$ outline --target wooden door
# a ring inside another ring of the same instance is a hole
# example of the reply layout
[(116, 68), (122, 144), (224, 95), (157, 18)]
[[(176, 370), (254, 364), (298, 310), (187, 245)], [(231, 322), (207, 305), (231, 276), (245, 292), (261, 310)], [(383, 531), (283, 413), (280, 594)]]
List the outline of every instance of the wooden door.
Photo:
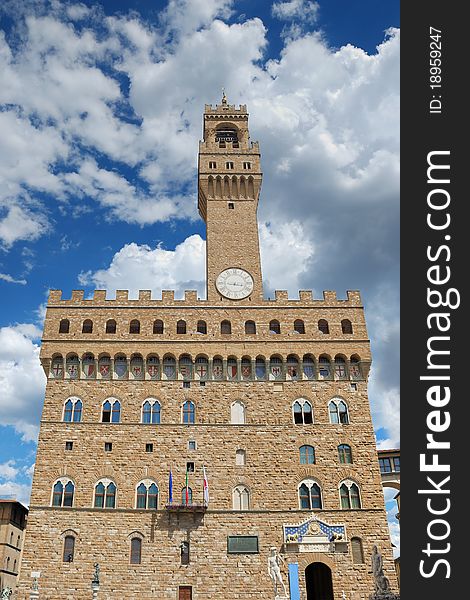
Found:
[(190, 586), (180, 586), (179, 589), (179, 593), (178, 600), (192, 600), (192, 587)]

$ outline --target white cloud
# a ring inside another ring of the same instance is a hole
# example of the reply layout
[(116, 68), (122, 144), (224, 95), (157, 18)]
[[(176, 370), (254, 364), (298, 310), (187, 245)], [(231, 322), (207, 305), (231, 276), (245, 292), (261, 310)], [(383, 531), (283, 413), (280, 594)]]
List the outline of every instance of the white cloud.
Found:
[(14, 283), (22, 285), (26, 285), (27, 281), (24, 279), (16, 279), (10, 275), (4, 273), (0, 273), (0, 279), (9, 283)]
[(31, 486), (27, 484), (23, 484), (9, 481), (9, 482), (0, 483), (0, 497), (10, 499), (15, 499), (23, 504), (28, 507), (31, 490)]
[(39, 346), (32, 341), (38, 334), (36, 327), (26, 323), (14, 326), (0, 328), (0, 387), (2, 391), (0, 398), (0, 421), (2, 425), (11, 425), (20, 433), (25, 441), (34, 441), (37, 436), (40, 415), (43, 403), (46, 379), (39, 361)]
[(283, 1), (274, 2), (272, 6), (272, 14), (279, 19), (284, 20), (292, 20), (297, 19), (309, 22), (313, 22), (317, 19), (318, 13), (320, 7), (318, 2), (307, 0), (291, 0), (282, 2)]
[(26, 208), (14, 204), (6, 208), (6, 213), (4, 217), (0, 219), (0, 241), (6, 249), (10, 248), (17, 240), (27, 240), (31, 241), (35, 240), (45, 233), (49, 227), (47, 219), (44, 214), (38, 211), (34, 212)]
[(0, 464), (0, 479), (14, 479), (18, 473), (18, 469), (14, 466), (16, 461), (12, 460), (8, 460), (8, 461), (2, 464)]
[(127, 244), (115, 254), (108, 268), (94, 272), (81, 273), (79, 280), (82, 285), (92, 285), (99, 289), (106, 289), (112, 293), (117, 289), (128, 289), (135, 298), (139, 289), (148, 289), (150, 284), (155, 298), (160, 295), (162, 289), (175, 290), (177, 295), (181, 297), (185, 289), (197, 289), (201, 296), (205, 296), (205, 241), (198, 235), (192, 235), (186, 239), (173, 250), (167, 250), (162, 247), (152, 249), (147, 245), (140, 246), (134, 243)]

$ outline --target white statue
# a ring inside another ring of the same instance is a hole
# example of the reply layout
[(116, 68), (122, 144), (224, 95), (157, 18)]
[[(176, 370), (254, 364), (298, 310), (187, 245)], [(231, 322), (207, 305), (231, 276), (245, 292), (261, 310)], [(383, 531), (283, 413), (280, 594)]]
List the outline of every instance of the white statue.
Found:
[(5, 587), (2, 591), (0, 598), (3, 599), (9, 599), (12, 594), (12, 589), (9, 587)]
[(282, 586), (284, 597), (287, 597), (287, 593), (286, 588), (282, 579), (280, 567), (281, 564), (284, 563), (284, 559), (278, 554), (275, 547), (270, 547), (271, 554), (268, 558), (268, 573), (273, 582), (274, 588), (275, 597), (276, 599), (279, 595), (278, 591), (279, 587), (279, 583)]

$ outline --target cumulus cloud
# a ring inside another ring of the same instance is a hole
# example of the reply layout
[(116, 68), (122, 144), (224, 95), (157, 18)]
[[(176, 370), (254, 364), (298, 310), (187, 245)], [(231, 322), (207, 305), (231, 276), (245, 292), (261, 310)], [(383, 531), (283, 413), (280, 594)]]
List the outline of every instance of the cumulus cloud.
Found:
[(39, 330), (33, 325), (25, 324), (0, 328), (0, 387), (2, 391), (0, 398), (0, 424), (5, 425), (12, 425), (25, 441), (35, 441), (37, 436), (44, 395), (46, 379), (39, 361), (39, 345), (32, 340), (38, 338)]
[(318, 12), (320, 7), (318, 2), (307, 0), (290, 0), (288, 1), (284, 1), (274, 2), (272, 6), (272, 13), (274, 17), (283, 20), (291, 20), (298, 19), (313, 23), (317, 18)]
[(22, 285), (26, 285), (27, 281), (24, 279), (16, 279), (10, 275), (4, 273), (0, 273), (0, 279), (9, 283), (14, 283)]

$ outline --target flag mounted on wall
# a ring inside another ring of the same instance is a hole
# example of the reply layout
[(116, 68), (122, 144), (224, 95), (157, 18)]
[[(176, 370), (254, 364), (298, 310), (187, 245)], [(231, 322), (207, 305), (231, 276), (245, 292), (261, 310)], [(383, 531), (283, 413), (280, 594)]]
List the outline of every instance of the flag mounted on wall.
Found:
[(173, 481), (171, 468), (170, 467), (169, 478), (169, 503), (171, 504), (173, 501)]
[(206, 473), (205, 466), (203, 466), (203, 493), (204, 505), (207, 507), (209, 503), (209, 493), (208, 482)]

